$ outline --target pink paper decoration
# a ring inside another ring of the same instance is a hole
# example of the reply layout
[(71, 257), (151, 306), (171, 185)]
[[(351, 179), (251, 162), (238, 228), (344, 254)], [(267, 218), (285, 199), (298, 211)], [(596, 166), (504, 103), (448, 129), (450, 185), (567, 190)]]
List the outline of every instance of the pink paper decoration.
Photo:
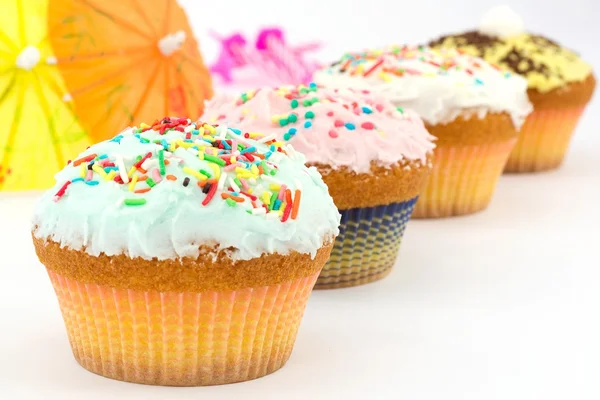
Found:
[(213, 32), (210, 34), (221, 43), (221, 49), (218, 59), (210, 68), (213, 76), (219, 80), (222, 85), (248, 86), (248, 88), (263, 86), (278, 86), (290, 84), (310, 83), (313, 72), (321, 66), (317, 62), (307, 59), (306, 54), (322, 47), (317, 43), (311, 43), (300, 46), (292, 46), (286, 43), (282, 28), (266, 28), (259, 31), (254, 45), (249, 44), (245, 37), (240, 33), (235, 33), (224, 38)]

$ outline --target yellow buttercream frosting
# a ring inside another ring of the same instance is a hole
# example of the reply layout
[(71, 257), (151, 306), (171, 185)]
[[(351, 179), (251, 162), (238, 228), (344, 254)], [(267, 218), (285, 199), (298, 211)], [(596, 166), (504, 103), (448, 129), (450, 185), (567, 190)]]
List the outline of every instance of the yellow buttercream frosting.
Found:
[(540, 92), (547, 92), (573, 82), (580, 82), (586, 79), (591, 73), (591, 66), (585, 62), (574, 52), (561, 46), (553, 41), (538, 35), (527, 33), (502, 38), (481, 33), (477, 31), (471, 31), (460, 34), (444, 36), (430, 43), (432, 47), (457, 48), (470, 54), (478, 56), (491, 63), (507, 69), (526, 77), (529, 88), (536, 89)]

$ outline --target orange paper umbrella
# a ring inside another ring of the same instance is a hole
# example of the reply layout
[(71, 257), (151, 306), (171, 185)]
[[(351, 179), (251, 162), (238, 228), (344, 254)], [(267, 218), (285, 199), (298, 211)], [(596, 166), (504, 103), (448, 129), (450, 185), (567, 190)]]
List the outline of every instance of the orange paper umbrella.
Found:
[(102, 140), (113, 136), (125, 127), (153, 120), (156, 116), (173, 115), (197, 118), (203, 113), (204, 100), (213, 96), (209, 73), (204, 64), (186, 16), (175, 0), (155, 0), (151, 2), (140, 0), (49, 0), (49, 35), (58, 60), (58, 67), (62, 72), (80, 120), (95, 140)]
[(84, 150), (90, 143), (74, 115), (68, 101), (67, 90), (56, 66), (56, 59), (47, 38), (46, 23), (48, 1), (11, 0), (2, 2), (0, 19), (0, 190), (23, 190), (47, 188), (54, 183), (54, 174), (66, 164), (69, 158)]

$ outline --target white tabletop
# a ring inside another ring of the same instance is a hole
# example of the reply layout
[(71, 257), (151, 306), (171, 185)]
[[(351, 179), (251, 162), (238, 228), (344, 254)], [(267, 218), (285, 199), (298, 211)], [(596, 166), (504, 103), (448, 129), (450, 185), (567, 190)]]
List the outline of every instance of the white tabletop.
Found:
[(494, 202), (487, 211), (473, 216), (442, 220), (410, 221), (396, 267), (387, 279), (358, 288), (313, 292), (291, 358), (281, 371), (256, 381), (219, 387), (189, 388), (152, 387), (119, 382), (96, 376), (80, 367), (72, 357), (58, 306), (47, 275), (35, 257), (29, 234), (29, 218), (35, 195), (0, 195), (0, 282), (0, 399), (105, 399), (109, 398), (156, 399), (192, 398), (231, 399), (309, 398), (320, 399), (530, 399), (598, 399), (600, 395), (600, 263), (598, 256), (600, 233), (600, 170), (599, 165), (600, 137), (593, 133), (592, 115), (583, 124), (567, 162), (561, 170), (544, 174), (502, 177)]

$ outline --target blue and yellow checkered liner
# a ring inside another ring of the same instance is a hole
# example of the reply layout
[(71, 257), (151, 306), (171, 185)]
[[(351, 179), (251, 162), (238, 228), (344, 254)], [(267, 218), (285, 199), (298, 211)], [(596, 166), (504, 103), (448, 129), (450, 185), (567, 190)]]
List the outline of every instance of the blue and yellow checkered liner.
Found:
[(336, 240), (329, 260), (323, 269), (315, 285), (315, 289), (324, 289), (348, 287), (360, 285), (383, 278), (389, 273), (396, 259), (406, 225), (410, 218), (417, 201), (417, 197), (407, 201), (381, 206), (340, 210), (342, 215), (340, 227), (340, 233)]

